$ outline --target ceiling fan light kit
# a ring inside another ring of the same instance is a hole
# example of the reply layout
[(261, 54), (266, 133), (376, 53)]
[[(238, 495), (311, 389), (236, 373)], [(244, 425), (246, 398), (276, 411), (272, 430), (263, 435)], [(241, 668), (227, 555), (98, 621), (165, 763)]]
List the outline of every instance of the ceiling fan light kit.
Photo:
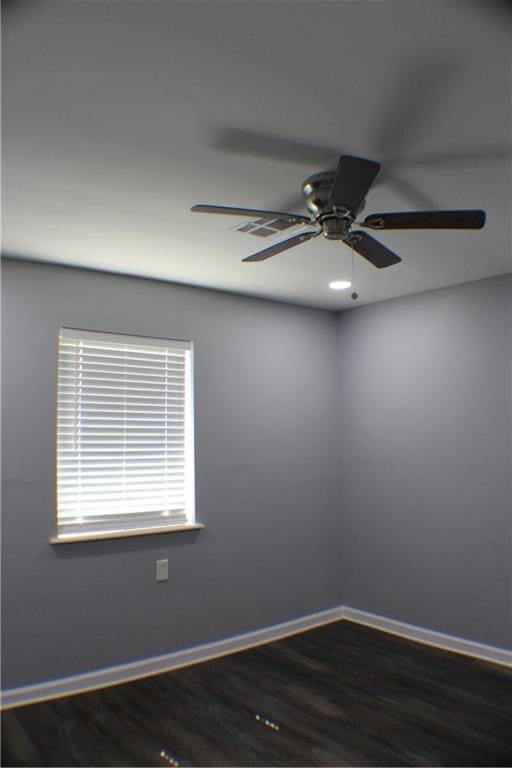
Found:
[(380, 269), (399, 263), (402, 259), (364, 230), (351, 230), (354, 225), (375, 230), (398, 229), (480, 229), (485, 225), (486, 215), (482, 210), (419, 211), (369, 214), (362, 222), (356, 220), (365, 207), (366, 196), (377, 176), (381, 165), (375, 161), (350, 155), (340, 155), (336, 172), (320, 172), (303, 181), (302, 190), (306, 207), (310, 213), (310, 217), (292, 213), (202, 204), (195, 205), (190, 209), (195, 212), (235, 215), (258, 219), (254, 224), (241, 227), (241, 231), (261, 236), (268, 236), (296, 225), (312, 227), (309, 231), (302, 232), (242, 259), (245, 263), (262, 261), (322, 234), (329, 240), (341, 240), (374, 266)]

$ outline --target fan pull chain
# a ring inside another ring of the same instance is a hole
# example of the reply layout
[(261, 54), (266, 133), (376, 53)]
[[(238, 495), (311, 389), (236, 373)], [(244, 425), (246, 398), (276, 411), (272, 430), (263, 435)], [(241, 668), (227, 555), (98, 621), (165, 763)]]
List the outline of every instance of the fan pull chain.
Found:
[(351, 296), (352, 300), (357, 300), (358, 296), (357, 292), (355, 289), (355, 284), (356, 280), (355, 273), (355, 255), (354, 248), (351, 242), (351, 249), (352, 271), (352, 277), (351, 281), (353, 290)]

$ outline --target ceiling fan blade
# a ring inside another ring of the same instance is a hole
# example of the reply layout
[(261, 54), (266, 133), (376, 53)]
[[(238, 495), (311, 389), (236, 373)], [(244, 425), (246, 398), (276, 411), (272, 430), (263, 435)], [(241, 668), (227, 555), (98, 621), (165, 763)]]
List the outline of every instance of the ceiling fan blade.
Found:
[(371, 214), (365, 218), (361, 225), (375, 229), (481, 229), (484, 225), (487, 217), (484, 210), (457, 210), (455, 211), (419, 211)]
[(383, 268), (391, 266), (401, 261), (400, 257), (365, 232), (361, 231), (356, 231), (350, 233), (343, 241), (377, 268)]
[(381, 165), (374, 161), (348, 155), (342, 155), (339, 159), (335, 178), (331, 192), (329, 206), (346, 209), (355, 217), (366, 195), (377, 175)]
[(286, 212), (281, 212), (244, 208), (202, 204), (198, 204), (189, 209), (193, 212), (221, 214), (236, 215), (245, 217), (266, 218), (270, 219), (275, 218), (283, 219), (290, 222), (304, 224), (311, 224), (311, 220), (309, 217)]
[(256, 262), (263, 261), (283, 251), (293, 247), (301, 243), (318, 236), (320, 234), (319, 230), (310, 232), (302, 233), (283, 241), (242, 259), (243, 262)]

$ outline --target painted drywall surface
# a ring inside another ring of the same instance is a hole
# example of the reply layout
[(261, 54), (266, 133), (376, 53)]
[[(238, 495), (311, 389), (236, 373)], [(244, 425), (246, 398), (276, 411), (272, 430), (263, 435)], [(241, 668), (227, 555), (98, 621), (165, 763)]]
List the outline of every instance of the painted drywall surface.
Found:
[(342, 501), (342, 539), (344, 602), (357, 608), (484, 643), (510, 648), (511, 438), (511, 301), (512, 281), (509, 275), (354, 309), (339, 315), (339, 371)]
[[(337, 518), (337, 451), (335, 366), (336, 316), (330, 313), (150, 281), (9, 260), (3, 262), (3, 559), (3, 689), (141, 659), (225, 637), (337, 605), (339, 556), (333, 532)], [(195, 348), (195, 408), (198, 519), (207, 526), (201, 532), (52, 546), (48, 541), (55, 532), (55, 422), (57, 333), (61, 326), (194, 340)], [(169, 556), (170, 582), (155, 583), (155, 560)]]
[[(342, 603), (479, 641), (505, 646), (510, 645), (510, 278), (505, 277), (350, 310), (336, 320), (328, 313), (139, 280), (6, 260), (3, 271), (3, 687), (8, 688), (165, 653)], [(200, 534), (180, 534), (56, 547), (47, 544), (54, 531), (56, 336), (61, 325), (195, 339), (196, 347), (196, 415), (199, 518), (208, 525)], [(171, 582), (154, 583), (155, 559), (170, 557)], [(337, 325), (339, 367), (335, 357)]]

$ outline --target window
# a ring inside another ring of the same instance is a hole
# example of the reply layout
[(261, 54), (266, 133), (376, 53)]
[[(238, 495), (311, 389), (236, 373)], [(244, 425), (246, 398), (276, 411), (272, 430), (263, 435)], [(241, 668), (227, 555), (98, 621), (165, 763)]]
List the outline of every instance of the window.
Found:
[(63, 328), (59, 337), (57, 425), (57, 537), (54, 542), (155, 532), (195, 527), (194, 510), (192, 343), (78, 330)]

